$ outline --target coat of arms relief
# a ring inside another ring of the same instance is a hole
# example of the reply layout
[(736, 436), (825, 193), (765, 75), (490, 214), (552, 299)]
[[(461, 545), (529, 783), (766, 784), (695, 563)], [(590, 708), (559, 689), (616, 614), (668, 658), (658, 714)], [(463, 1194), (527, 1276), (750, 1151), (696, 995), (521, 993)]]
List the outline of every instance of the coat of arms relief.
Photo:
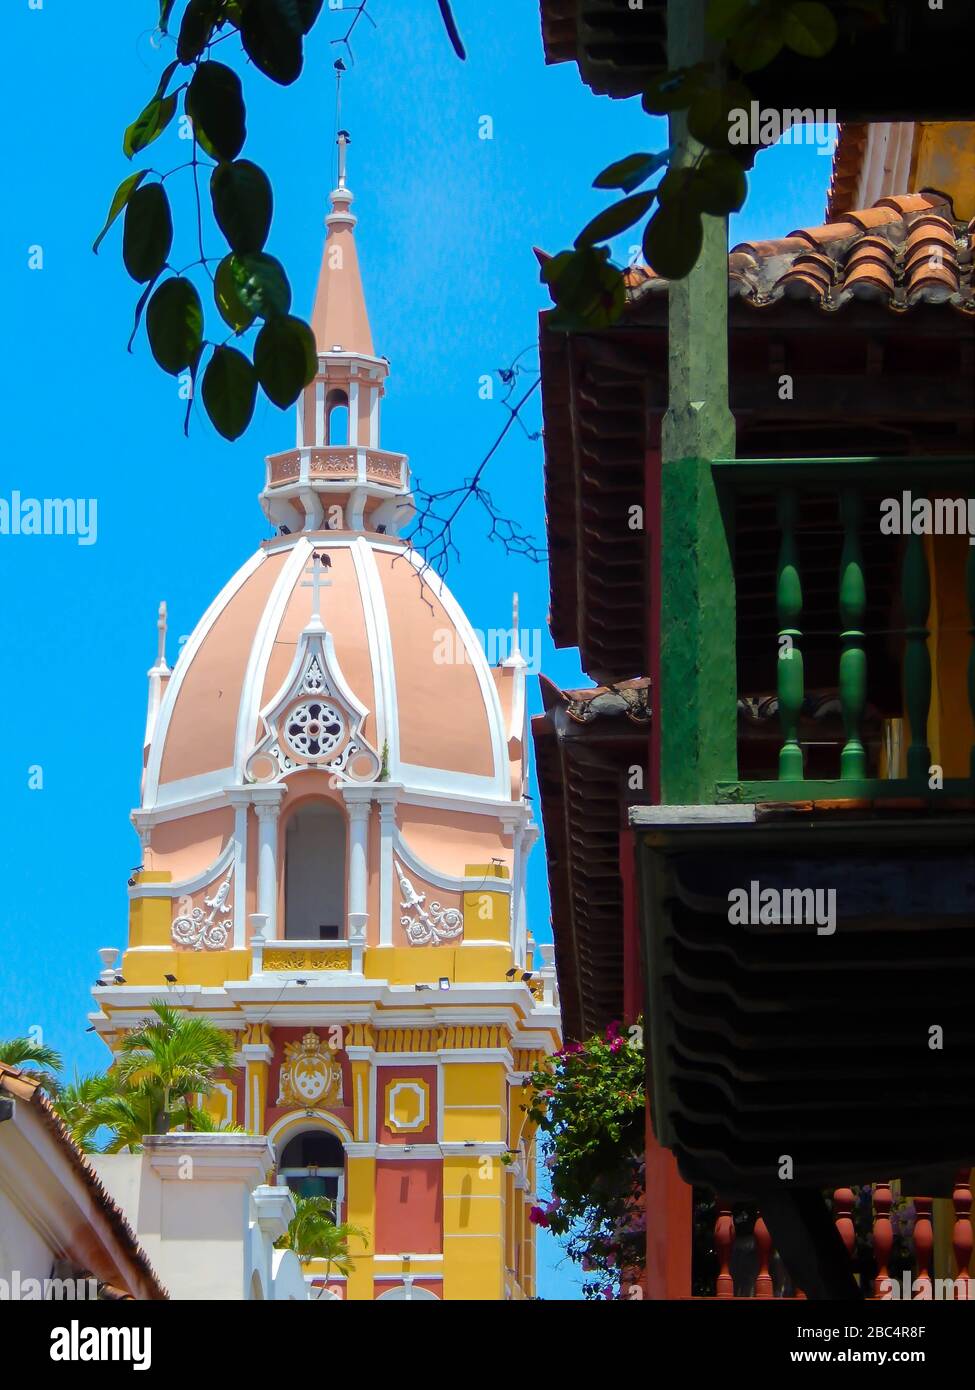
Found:
[(300, 1040), (284, 1045), (284, 1058), (279, 1075), (279, 1094), (277, 1100), (278, 1106), (296, 1106), (304, 1108), (324, 1108), (329, 1105), (343, 1105), (342, 1069), (335, 1053), (314, 1031), (309, 1031)]

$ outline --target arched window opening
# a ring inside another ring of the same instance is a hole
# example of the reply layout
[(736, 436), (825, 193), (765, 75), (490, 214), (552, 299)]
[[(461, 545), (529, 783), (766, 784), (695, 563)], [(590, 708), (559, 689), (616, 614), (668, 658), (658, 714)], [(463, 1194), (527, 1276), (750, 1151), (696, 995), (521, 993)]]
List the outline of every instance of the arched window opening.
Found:
[(326, 444), (332, 446), (344, 446), (349, 444), (349, 406), (348, 397), (344, 391), (333, 390), (328, 393), (326, 400)]
[(337, 1221), (344, 1194), (344, 1149), (338, 1137), (329, 1131), (318, 1129), (300, 1133), (288, 1142), (281, 1153), (278, 1166), (278, 1184), (287, 1186), (297, 1195), (304, 1197), (326, 1197), (335, 1204)]
[(346, 823), (342, 812), (332, 802), (322, 801), (301, 806), (288, 822), (286, 836), (285, 911), (285, 938), (301, 940), (344, 940), (346, 877)]

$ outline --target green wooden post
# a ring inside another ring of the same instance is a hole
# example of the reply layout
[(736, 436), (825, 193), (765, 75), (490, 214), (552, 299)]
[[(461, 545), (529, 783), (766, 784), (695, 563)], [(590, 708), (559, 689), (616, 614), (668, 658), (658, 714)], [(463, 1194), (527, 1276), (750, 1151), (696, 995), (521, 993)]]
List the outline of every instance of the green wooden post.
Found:
[(848, 487), (841, 492), (840, 513), (844, 529), (839, 588), (839, 607), (842, 626), (839, 668), (839, 693), (846, 740), (841, 753), (840, 779), (863, 779), (866, 774), (866, 755), (860, 736), (861, 722), (866, 700), (866, 656), (862, 626), (866, 607), (865, 579), (859, 532), (862, 509), (861, 497), (857, 490)]
[[(970, 619), (970, 634), (972, 641), (968, 666), (968, 698), (973, 720), (975, 722), (975, 547), (970, 540), (966, 567), (968, 600)], [(970, 755), (970, 777), (975, 784), (975, 742), (973, 742)]]
[(796, 529), (799, 511), (799, 497), (797, 489), (788, 486), (779, 492), (777, 506), (781, 535), (778, 563), (776, 596), (779, 624), (778, 676), (777, 681), (779, 717), (783, 740), (779, 755), (779, 779), (784, 780), (802, 780), (804, 774), (803, 755), (798, 739), (798, 730), (804, 691), (803, 659), (800, 644), (802, 634), (798, 626), (802, 611), (802, 592)]
[(904, 691), (906, 711), (910, 725), (911, 741), (907, 755), (907, 775), (910, 780), (928, 781), (930, 766), (930, 749), (927, 742), (927, 726), (931, 695), (931, 665), (927, 642), (928, 634), (927, 622), (930, 606), (930, 585), (924, 539), (919, 535), (910, 535), (905, 548), (902, 571), (902, 595), (905, 618)]
[[(728, 401), (728, 279), (726, 218), (705, 216), (703, 247), (697, 264), (686, 279), (668, 286), (669, 353), (669, 403), (662, 430), (660, 687), (656, 707), (660, 725), (661, 799), (665, 804), (713, 803), (715, 781), (737, 778), (737, 685), (735, 643), (735, 598), (730, 531), (711, 466), (713, 458), (734, 456), (735, 428)], [(689, 65), (709, 55), (705, 24), (706, 0), (668, 0), (668, 57), (671, 67)], [(686, 112), (670, 116), (671, 143), (676, 146), (675, 165), (688, 164), (700, 148), (686, 132)]]

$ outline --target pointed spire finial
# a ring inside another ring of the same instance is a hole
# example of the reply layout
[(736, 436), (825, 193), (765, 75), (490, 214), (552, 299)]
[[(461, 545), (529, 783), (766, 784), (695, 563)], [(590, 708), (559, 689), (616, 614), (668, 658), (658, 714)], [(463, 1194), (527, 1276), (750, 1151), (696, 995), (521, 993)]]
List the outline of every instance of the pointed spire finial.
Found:
[(156, 667), (161, 670), (169, 670), (166, 658), (167, 618), (167, 605), (165, 601), (161, 601), (158, 610), (157, 622), (158, 644)]
[(346, 154), (348, 146), (351, 142), (351, 138), (348, 132), (343, 129), (338, 132), (336, 143), (338, 147), (338, 175), (337, 186), (341, 189), (346, 189)]
[(519, 595), (515, 591), (512, 596), (512, 615), (511, 644), (509, 654), (501, 664), (505, 667), (525, 668), (527, 664), (520, 648), (519, 607)]

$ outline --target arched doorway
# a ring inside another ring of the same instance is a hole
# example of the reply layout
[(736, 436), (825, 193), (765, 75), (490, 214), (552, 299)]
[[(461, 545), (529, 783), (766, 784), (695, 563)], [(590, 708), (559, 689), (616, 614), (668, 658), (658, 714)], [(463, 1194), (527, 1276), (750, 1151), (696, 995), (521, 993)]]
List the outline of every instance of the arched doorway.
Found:
[(346, 854), (347, 829), (344, 814), (331, 802), (322, 800), (307, 803), (299, 807), (288, 821), (286, 830), (285, 909), (285, 938), (301, 940), (336, 940), (345, 938)]
[(344, 1175), (345, 1153), (341, 1140), (330, 1131), (317, 1128), (302, 1131), (289, 1140), (281, 1151), (277, 1169), (279, 1184), (285, 1184), (298, 1196), (306, 1197), (319, 1196), (327, 1197), (335, 1205), (336, 1221), (341, 1219), (339, 1214), (344, 1197)]
[(410, 1279), (406, 1278), (402, 1284), (398, 1284), (378, 1296), (375, 1301), (442, 1301), (432, 1292), (422, 1287), (414, 1285)]

